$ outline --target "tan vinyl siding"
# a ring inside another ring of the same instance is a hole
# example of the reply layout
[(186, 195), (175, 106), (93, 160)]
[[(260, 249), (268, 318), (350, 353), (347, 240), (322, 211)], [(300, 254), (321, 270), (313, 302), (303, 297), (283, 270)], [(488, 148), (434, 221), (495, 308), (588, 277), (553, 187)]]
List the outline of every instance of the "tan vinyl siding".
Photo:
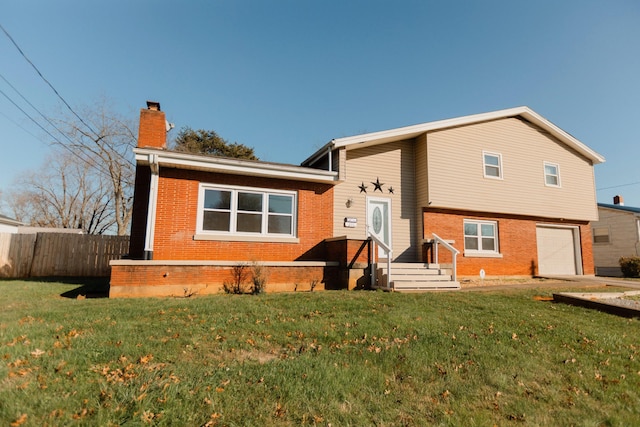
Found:
[[(389, 198), (391, 202), (392, 220), (392, 239), (394, 255), (393, 259), (397, 261), (415, 261), (417, 256), (416, 240), (416, 213), (414, 149), (413, 140), (409, 140), (346, 151), (346, 180), (334, 187), (334, 235), (357, 239), (366, 238), (366, 210), (367, 196)], [(357, 228), (344, 228), (344, 221), (346, 217), (357, 218)], [(383, 185), (383, 194), (379, 191), (374, 192), (374, 184), (377, 178)], [(368, 188), (366, 193), (360, 191), (359, 186), (363, 183)], [(349, 199), (353, 200), (351, 207), (346, 207)], [(394, 194), (388, 193), (392, 186)]]
[(416, 197), (416, 216), (417, 220), (416, 235), (416, 241), (421, 242), (423, 238), (428, 237), (423, 235), (422, 212), (422, 207), (428, 206), (429, 199), (428, 188), (427, 157), (427, 138), (425, 133), (415, 139), (415, 175)]
[[(434, 132), (427, 134), (429, 199), (434, 207), (505, 213), (511, 214), (588, 221), (597, 219), (593, 167), (591, 162), (538, 128), (516, 117)], [(502, 155), (502, 179), (484, 178), (483, 151)], [(559, 165), (561, 187), (545, 186), (544, 162), (549, 162)]]
[(604, 228), (608, 228), (609, 232), (609, 243), (594, 243), (593, 247), (594, 263), (596, 267), (619, 267), (619, 258), (623, 256), (637, 256), (640, 254), (639, 250), (637, 218), (632, 212), (623, 211), (601, 207), (598, 209), (599, 213), (599, 220), (591, 223), (591, 229)]

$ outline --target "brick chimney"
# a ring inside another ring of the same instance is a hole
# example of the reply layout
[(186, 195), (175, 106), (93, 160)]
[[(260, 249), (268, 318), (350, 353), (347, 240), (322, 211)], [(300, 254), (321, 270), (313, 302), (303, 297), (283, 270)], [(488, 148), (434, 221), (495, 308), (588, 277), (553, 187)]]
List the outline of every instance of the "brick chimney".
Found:
[(614, 206), (615, 205), (624, 206), (624, 202), (623, 197), (619, 195), (615, 195), (613, 199)]
[(159, 102), (147, 101), (147, 109), (141, 109), (140, 114), (139, 134), (138, 141), (138, 147), (143, 148), (157, 148), (166, 149), (166, 144), (167, 122), (166, 123), (165, 113), (161, 111)]

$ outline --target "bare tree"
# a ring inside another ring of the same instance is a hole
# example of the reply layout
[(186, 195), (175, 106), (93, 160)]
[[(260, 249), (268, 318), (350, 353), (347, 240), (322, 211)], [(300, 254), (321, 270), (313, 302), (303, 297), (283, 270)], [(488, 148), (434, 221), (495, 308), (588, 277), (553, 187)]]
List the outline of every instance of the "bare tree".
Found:
[(102, 234), (113, 229), (116, 223), (111, 207), (110, 190), (93, 172), (91, 163), (80, 161), (69, 152), (57, 151), (49, 156), (43, 167), (36, 171), (27, 173), (17, 180), (15, 188), (8, 197), (8, 202), (16, 219), (32, 226), (80, 229), (90, 234)]
[(108, 197), (104, 199), (106, 211), (113, 220), (118, 235), (125, 235), (128, 231), (131, 219), (135, 170), (132, 148), (136, 146), (137, 136), (137, 124), (133, 120), (122, 117), (111, 108), (106, 100), (102, 100), (89, 107), (82, 108), (80, 115), (68, 115), (52, 120), (63, 135), (56, 143), (73, 155), (77, 161), (82, 162), (89, 166), (91, 174), (103, 184), (104, 191), (108, 192)]

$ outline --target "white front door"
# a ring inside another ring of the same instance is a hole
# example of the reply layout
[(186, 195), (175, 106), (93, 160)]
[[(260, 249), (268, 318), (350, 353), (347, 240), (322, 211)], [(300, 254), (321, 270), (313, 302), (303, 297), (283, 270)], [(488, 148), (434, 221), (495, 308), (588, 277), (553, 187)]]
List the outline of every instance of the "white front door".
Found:
[[(383, 242), (391, 249), (391, 200), (387, 198), (381, 198), (367, 197), (367, 226), (370, 233)], [(378, 246), (378, 258), (387, 258), (387, 253), (382, 247)]]

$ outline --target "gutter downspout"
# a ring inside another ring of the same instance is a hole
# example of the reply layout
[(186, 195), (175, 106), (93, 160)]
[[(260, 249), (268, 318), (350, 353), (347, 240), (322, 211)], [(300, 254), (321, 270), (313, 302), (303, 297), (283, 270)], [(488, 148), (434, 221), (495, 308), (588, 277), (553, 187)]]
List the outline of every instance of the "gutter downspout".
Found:
[(153, 259), (153, 245), (155, 230), (155, 226), (157, 203), (159, 172), (158, 154), (149, 154), (149, 165), (151, 173), (150, 182), (146, 227), (145, 237), (144, 258), (145, 260), (149, 260)]

